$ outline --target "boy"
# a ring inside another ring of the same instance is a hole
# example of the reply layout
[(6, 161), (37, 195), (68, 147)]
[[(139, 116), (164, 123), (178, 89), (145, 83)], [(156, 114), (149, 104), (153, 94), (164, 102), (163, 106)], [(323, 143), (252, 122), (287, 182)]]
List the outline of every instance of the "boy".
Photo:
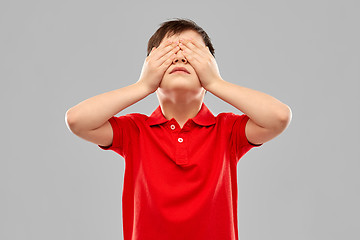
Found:
[[(69, 109), (66, 114), (66, 122), (70, 130), (79, 137), (96, 144), (102, 149), (115, 151), (126, 160), (122, 201), (123, 213), (123, 231), (125, 240), (231, 240), (238, 239), (237, 222), (237, 164), (241, 157), (253, 147), (257, 147), (277, 136), (286, 129), (291, 120), (291, 111), (289, 107), (278, 100), (266, 94), (230, 83), (221, 78), (214, 56), (214, 49), (206, 32), (193, 21), (186, 19), (178, 19), (163, 23), (150, 39), (148, 45), (148, 51), (139, 80), (134, 84), (90, 98)], [(127, 114), (119, 117), (113, 116), (143, 98), (156, 91), (160, 106), (149, 116), (138, 113)], [(202, 101), (207, 90), (237, 108), (245, 114), (221, 113), (215, 117)]]

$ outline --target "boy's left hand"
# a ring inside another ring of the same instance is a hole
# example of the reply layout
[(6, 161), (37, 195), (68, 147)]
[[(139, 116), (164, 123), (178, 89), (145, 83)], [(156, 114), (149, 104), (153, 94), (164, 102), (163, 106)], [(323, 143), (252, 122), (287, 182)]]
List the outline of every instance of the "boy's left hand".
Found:
[(192, 39), (181, 39), (179, 44), (181, 51), (182, 49), (183, 54), (190, 64), (195, 70), (199, 78), (201, 84), (205, 90), (209, 90), (209, 86), (213, 83), (218, 81), (222, 79), (219, 72), (218, 66), (214, 57), (211, 53), (208, 47), (203, 45), (196, 41)]

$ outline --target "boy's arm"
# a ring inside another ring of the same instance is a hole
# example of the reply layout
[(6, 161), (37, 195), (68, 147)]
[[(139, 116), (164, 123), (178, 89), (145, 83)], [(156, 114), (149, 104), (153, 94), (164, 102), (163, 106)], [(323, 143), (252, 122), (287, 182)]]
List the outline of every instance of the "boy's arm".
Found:
[(165, 41), (160, 44), (158, 48), (154, 47), (150, 53), (146, 58), (144, 62), (139, 80), (135, 83), (131, 85), (115, 90), (98, 95), (83, 101), (68, 110), (65, 115), (65, 121), (69, 129), (76, 135), (86, 140), (102, 146), (108, 146), (113, 143), (114, 131), (110, 122), (110, 118), (120, 112), (124, 109), (144, 98), (150, 94), (156, 91), (160, 83), (165, 72), (171, 64), (178, 47), (169, 41)]
[(270, 140), (285, 130), (291, 120), (292, 114), (289, 107), (278, 100), (264, 93), (254, 90), (236, 85), (225, 81), (221, 78), (215, 58), (204, 44), (191, 39), (181, 39), (179, 45), (185, 56), (194, 68), (199, 78), (201, 84), (204, 88), (223, 100), (234, 106), (249, 117), (245, 130), (246, 137), (251, 143), (260, 144)]
[(291, 121), (292, 115), (291, 109), (285, 104), (273, 97), (264, 93), (237, 85), (226, 81), (220, 78), (216, 81), (214, 81), (207, 88), (211, 93), (235, 107), (245, 114), (250, 118), (247, 123), (245, 130), (246, 136), (249, 141), (254, 144), (260, 144), (271, 140), (285, 130)]
[(66, 122), (71, 131), (76, 132), (86, 132), (102, 127), (106, 128), (106, 121), (126, 108), (144, 98), (150, 94), (156, 91), (159, 86), (165, 72), (171, 64), (175, 55), (174, 53), (179, 50), (178, 49), (177, 45), (169, 41), (165, 41), (160, 44), (158, 48), (153, 48), (151, 52), (146, 58), (144, 62), (139, 80), (135, 83), (131, 85), (115, 90), (98, 95), (83, 101), (68, 110), (65, 115)]
[(70, 131), (79, 137), (90, 142), (103, 146), (108, 146), (112, 145), (114, 138), (114, 131), (109, 119), (116, 114), (120, 112), (124, 109), (145, 97), (150, 93), (147, 89), (141, 82), (137, 82), (137, 83), (115, 90), (98, 95), (81, 102), (67, 111), (65, 115), (65, 121)]
[(144, 98), (151, 93), (145, 85), (140, 82), (133, 83), (134, 84), (115, 90), (98, 95), (85, 100), (76, 105), (69, 109), (66, 113), (66, 121), (71, 131), (76, 132), (81, 132), (93, 130), (103, 125), (108, 119), (122, 111), (124, 109)]

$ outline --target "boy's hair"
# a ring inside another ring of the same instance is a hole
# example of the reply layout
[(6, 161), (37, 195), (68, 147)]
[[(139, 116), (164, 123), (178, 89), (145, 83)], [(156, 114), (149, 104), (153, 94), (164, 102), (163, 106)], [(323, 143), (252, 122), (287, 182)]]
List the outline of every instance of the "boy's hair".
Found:
[(155, 33), (152, 35), (148, 42), (147, 52), (147, 56), (149, 55), (153, 47), (158, 47), (165, 36), (166, 37), (170, 37), (176, 34), (179, 34), (187, 30), (191, 30), (195, 31), (202, 36), (203, 40), (205, 44), (209, 49), (212, 55), (215, 57), (215, 50), (211, 42), (211, 40), (207, 33), (199, 26), (193, 21), (189, 19), (183, 18), (175, 18), (175, 20), (170, 20), (162, 23)]
[(166, 37), (170, 37), (176, 34), (179, 34), (187, 30), (193, 30), (195, 31), (202, 36), (203, 40), (205, 44), (209, 49), (209, 50), (214, 57), (215, 59), (215, 50), (211, 42), (211, 40), (207, 33), (199, 26), (193, 21), (189, 19), (183, 18), (175, 18), (175, 20), (171, 20), (161, 23), (159, 28), (157, 30), (151, 37), (148, 42), (147, 52), (147, 56), (149, 55), (153, 47), (158, 47), (165, 36)]

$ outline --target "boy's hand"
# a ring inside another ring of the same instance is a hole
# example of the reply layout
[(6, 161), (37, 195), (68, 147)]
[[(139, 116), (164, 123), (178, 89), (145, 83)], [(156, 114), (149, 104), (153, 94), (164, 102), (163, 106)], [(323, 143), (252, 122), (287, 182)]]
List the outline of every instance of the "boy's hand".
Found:
[(158, 48), (153, 48), (150, 53), (145, 60), (142, 69), (140, 77), (138, 82), (143, 83), (151, 92), (151, 93), (155, 92), (158, 88), (160, 84), (164, 74), (168, 68), (172, 63), (173, 60), (176, 55), (174, 54), (180, 49), (178, 45), (170, 41), (165, 41), (160, 44)]
[(207, 90), (212, 83), (222, 80), (219, 71), (216, 61), (214, 57), (209, 50), (209, 48), (192, 39), (180, 39), (179, 45), (185, 57), (193, 68), (194, 68), (198, 76), (202, 86)]

